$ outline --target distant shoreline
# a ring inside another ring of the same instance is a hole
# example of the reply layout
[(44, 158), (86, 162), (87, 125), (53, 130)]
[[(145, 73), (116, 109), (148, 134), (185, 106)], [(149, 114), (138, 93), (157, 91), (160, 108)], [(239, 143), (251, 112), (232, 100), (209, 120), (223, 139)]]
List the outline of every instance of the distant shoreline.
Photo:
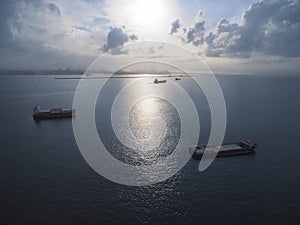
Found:
[(0, 75), (81, 75), (86, 71), (82, 70), (77, 70), (67, 69), (65, 70), (60, 69), (56, 70), (38, 70), (34, 71), (26, 70), (0, 70)]
[[(19, 76), (40, 76), (55, 75), (59, 76), (70, 75), (76, 75), (80, 76), (84, 74), (87, 70), (75, 69), (59, 69), (55, 70), (4, 70), (0, 70), (0, 76), (6, 76), (10, 75)], [(171, 75), (175, 76), (186, 75), (193, 75), (206, 74), (208, 73), (195, 72), (187, 74), (175, 72), (161, 71), (154, 71), (146, 73), (143, 71), (144, 72), (136, 71), (125, 71), (121, 70), (114, 73), (110, 71), (95, 71), (95, 73), (107, 74), (112, 75), (110, 74), (119, 75), (136, 75), (145, 74), (166, 75)], [(261, 73), (260, 75), (253, 73), (240, 73), (220, 72), (213, 72), (214, 75), (218, 76), (239, 75), (239, 76), (243, 75), (258, 76), (263, 76)], [(299, 73), (287, 74), (283, 72), (279, 74), (270, 73), (266, 73), (263, 75), (271, 75), (276, 76), (280, 75), (285, 74), (284, 76), (299, 76)]]
[[(29, 70), (0, 70), (0, 75), (83, 75), (85, 72), (85, 70), (75, 69), (68, 69), (62, 70), (64, 69), (59, 69), (57, 70), (37, 70), (33, 71)], [(126, 71), (120, 70), (116, 72), (113, 74), (121, 75), (140, 74), (142, 73), (139, 71)], [(171, 72), (163, 71), (158, 71), (160, 72), (154, 71), (150, 73), (153, 74), (159, 74), (163, 75), (172, 74)], [(114, 72), (108, 71), (98, 71), (98, 73), (108, 74), (112, 74)]]

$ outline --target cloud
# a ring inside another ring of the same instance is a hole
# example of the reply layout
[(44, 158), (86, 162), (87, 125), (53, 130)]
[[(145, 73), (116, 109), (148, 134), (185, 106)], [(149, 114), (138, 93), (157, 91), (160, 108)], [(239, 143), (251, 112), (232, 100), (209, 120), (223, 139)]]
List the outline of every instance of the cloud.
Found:
[(96, 17), (98, 18), (94, 18), (93, 22), (96, 24), (103, 25), (105, 25), (109, 23), (110, 21), (110, 20), (104, 17)]
[[(238, 48), (237, 45), (237, 41), (239, 41), (241, 37), (241, 27), (236, 23), (232, 23), (226, 19), (221, 19), (223, 20), (220, 20), (214, 32), (210, 32), (206, 37), (205, 41), (207, 45), (206, 51), (206, 55), (209, 56), (215, 57), (220, 56), (224, 54), (238, 54), (241, 52)], [(245, 48), (243, 54), (246, 54), (246, 50)]]
[(62, 16), (61, 15), (61, 11), (59, 7), (53, 2), (49, 2), (45, 0), (25, 0), (21, 1), (21, 5), (22, 5), (25, 7), (22, 9), (26, 9), (30, 10), (34, 9), (36, 12), (46, 15), (44, 14), (52, 15), (58, 17)]
[(27, 0), (13, 1), (4, 1), (0, 4), (0, 27), (1, 31), (0, 38), (0, 45), (5, 47), (7, 44), (11, 47), (17, 47), (18, 45), (19, 39), (35, 39), (38, 37), (43, 37), (48, 34), (49, 29), (47, 25), (47, 20), (50, 26), (50, 20), (59, 20), (61, 16), (61, 11), (59, 7), (55, 4), (47, 1), (39, 1), (35, 0), (31, 1)]
[(92, 32), (92, 31), (89, 27), (83, 26), (74, 26), (72, 27), (78, 30), (88, 32)]
[[(215, 27), (208, 33), (205, 26), (205, 22), (202, 11), (199, 13), (193, 26), (189, 28), (181, 28), (184, 32), (181, 36), (183, 41), (197, 47), (200, 52), (204, 49), (207, 56), (216, 57), (240, 57), (247, 58), (254, 54), (272, 55), (286, 57), (300, 57), (300, 0), (261, 0), (263, 1), (253, 3), (243, 14), (243, 20), (241, 24), (225, 19), (221, 19)], [(175, 26), (173, 33), (177, 32), (175, 20), (172, 24), (172, 31)]]
[(123, 26), (121, 27), (110, 27), (110, 31), (108, 33), (107, 38), (107, 42), (103, 45), (102, 49), (104, 52), (108, 52), (108, 51), (116, 48), (117, 47), (122, 46), (127, 42), (131, 40), (136, 40), (138, 39), (137, 35), (133, 34), (129, 35), (125, 32), (125, 27)]
[(172, 36), (175, 32), (176, 34), (179, 28), (180, 28), (180, 24), (179, 19), (177, 19), (172, 23), (172, 27), (170, 33)]
[(135, 34), (131, 34), (129, 37), (129, 39), (133, 41), (138, 40), (138, 36)]
[(0, 30), (1, 28), (0, 37), (0, 44), (1, 46), (5, 46), (7, 43), (12, 37), (12, 35), (11, 30), (9, 25), (10, 21), (10, 18), (12, 18), (16, 16), (16, 11), (15, 13), (14, 7), (15, 3), (11, 1), (2, 1), (0, 5)]
[(203, 16), (203, 12), (201, 10), (197, 15), (193, 25), (190, 27), (182, 27), (182, 26), (179, 19), (177, 19), (170, 25), (172, 25), (171, 29), (170, 34), (180, 38), (182, 42), (186, 44), (190, 44), (193, 46), (198, 47), (204, 44), (206, 32), (205, 23), (206, 22)]
[(206, 30), (205, 27), (205, 21), (203, 17), (203, 12), (200, 12), (197, 17), (195, 23), (193, 27), (188, 29), (187, 36), (186, 35), (187, 43), (191, 43), (196, 46), (202, 45), (204, 43)]
[(62, 16), (61, 15), (60, 9), (53, 3), (48, 3), (46, 6), (49, 11), (50, 12), (51, 12), (58, 17)]
[(99, 47), (106, 39), (105, 33), (108, 29), (110, 20), (105, 17), (104, 6), (104, 1), (79, 1), (67, 0), (63, 1), (51, 0), (21, 0), (17, 1), (3, 0), (0, 5), (0, 68), (20, 68), (24, 67), (33, 69), (38, 68), (58, 68), (88, 66), (83, 64), (97, 56), (99, 53)]
[[(284, 57), (300, 57), (300, 5), (299, 0), (264, 0), (254, 3), (243, 13), (241, 22), (235, 22), (226, 16), (232, 15), (231, 5), (236, 2), (232, 0), (227, 3), (221, 3), (229, 6), (217, 10), (229, 12), (221, 15), (227, 19), (218, 19), (219, 11), (208, 15), (207, 20), (203, 18), (203, 13), (199, 13), (195, 20), (189, 26), (185, 25), (191, 18), (178, 18), (176, 14), (171, 14), (172, 10), (167, 10), (170, 14), (164, 18), (161, 29), (149, 18), (149, 27), (142, 25), (137, 25), (127, 16), (135, 13), (119, 13), (127, 3), (119, 1), (113, 3), (103, 0), (67, 0), (63, 1), (55, 0), (2, 0), (0, 6), (0, 67), (31, 66), (53, 65), (57, 62), (57, 67), (66, 65), (76, 58), (80, 61), (85, 57), (93, 58), (98, 56), (100, 45), (103, 51), (110, 51), (117, 46), (122, 47), (125, 43), (136, 40), (141, 37), (145, 39), (166, 40), (176, 37), (181, 39), (190, 48), (199, 52), (205, 52), (207, 56), (236, 58), (243, 57), (252, 57), (270, 55)], [(113, 27), (113, 24), (123, 24), (127, 27)], [(209, 23), (212, 17), (214, 17), (212, 28)], [(212, 7), (217, 3), (214, 1), (208, 5)], [(194, 2), (191, 6), (197, 12)], [(169, 5), (175, 3), (171, 0)], [(118, 54), (118, 50), (113, 52)], [(221, 1), (217, 1), (219, 5)]]
[(244, 12), (242, 25), (230, 22), (223, 18), (218, 24), (214, 32), (211, 32), (206, 38), (206, 42), (208, 46), (206, 52), (210, 56), (238, 56), (249, 57), (254, 52), (264, 54), (274, 55), (286, 57), (300, 57), (300, 4), (298, 0), (290, 1), (281, 0), (273, 1), (266, 0), (254, 3)]

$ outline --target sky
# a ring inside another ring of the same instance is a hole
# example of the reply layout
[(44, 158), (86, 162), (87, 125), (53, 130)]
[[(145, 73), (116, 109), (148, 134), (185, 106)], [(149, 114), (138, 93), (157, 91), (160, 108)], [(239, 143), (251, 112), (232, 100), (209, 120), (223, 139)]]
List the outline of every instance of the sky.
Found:
[(0, 4), (0, 70), (42, 70), (71, 68), (76, 69), (85, 69), (98, 57), (104, 54), (122, 54), (122, 52), (113, 52), (114, 48), (122, 46), (132, 42), (153, 41), (168, 42), (184, 48), (196, 55), (208, 64), (213, 71), (223, 73), (262, 73), (297, 74), (299, 70), (300, 56), (300, 0), (264, 0), (260, 1), (240, 0), (141, 0), (26, 0), (2, 0)]

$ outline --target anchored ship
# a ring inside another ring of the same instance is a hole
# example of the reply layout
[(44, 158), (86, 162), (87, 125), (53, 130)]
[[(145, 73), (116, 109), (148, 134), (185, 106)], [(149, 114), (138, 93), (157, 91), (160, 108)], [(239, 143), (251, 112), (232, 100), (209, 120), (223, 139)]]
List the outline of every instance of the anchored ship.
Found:
[(41, 110), (39, 105), (38, 107), (38, 105), (33, 108), (33, 118), (34, 120), (49, 119), (69, 118), (74, 116), (75, 110), (73, 109), (67, 109), (57, 108), (47, 109)]
[(209, 146), (197, 145), (190, 147), (190, 152), (194, 158), (198, 160), (201, 159), (205, 151), (209, 154), (209, 153), (213, 154), (217, 153), (216, 157), (235, 156), (240, 155), (244, 155), (255, 154), (255, 150), (257, 146), (257, 145), (254, 141), (248, 140), (243, 141), (234, 143), (224, 144), (220, 146)]
[(155, 79), (154, 82), (155, 84), (162, 83), (166, 83), (166, 80), (161, 80)]

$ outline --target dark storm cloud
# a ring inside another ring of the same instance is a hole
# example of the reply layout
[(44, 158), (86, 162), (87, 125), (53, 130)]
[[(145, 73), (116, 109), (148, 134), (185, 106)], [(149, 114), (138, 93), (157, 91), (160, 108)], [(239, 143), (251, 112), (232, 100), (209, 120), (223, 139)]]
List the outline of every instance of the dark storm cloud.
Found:
[(266, 1), (257, 2), (251, 5), (248, 10), (245, 11), (243, 17), (243, 25), (229, 22), (228, 20), (222, 19), (218, 24), (215, 31), (209, 34), (206, 38), (206, 42), (208, 46), (206, 52), (210, 56), (220, 56), (224, 55), (231, 56), (241, 56), (248, 57), (253, 52), (289, 57), (300, 57), (300, 4), (298, 0), (292, 1), (279, 0), (275, 1)]
[(180, 28), (180, 24), (179, 19), (177, 19), (172, 23), (172, 27), (170, 33), (171, 35), (175, 33), (177, 33), (178, 29)]
[(134, 34), (129, 35), (124, 31), (125, 27), (124, 26), (122, 27), (111, 27), (109, 32), (107, 36), (107, 42), (103, 45), (102, 49), (105, 53), (106, 52), (120, 46), (122, 46), (127, 42), (130, 40), (136, 40), (139, 38)]

